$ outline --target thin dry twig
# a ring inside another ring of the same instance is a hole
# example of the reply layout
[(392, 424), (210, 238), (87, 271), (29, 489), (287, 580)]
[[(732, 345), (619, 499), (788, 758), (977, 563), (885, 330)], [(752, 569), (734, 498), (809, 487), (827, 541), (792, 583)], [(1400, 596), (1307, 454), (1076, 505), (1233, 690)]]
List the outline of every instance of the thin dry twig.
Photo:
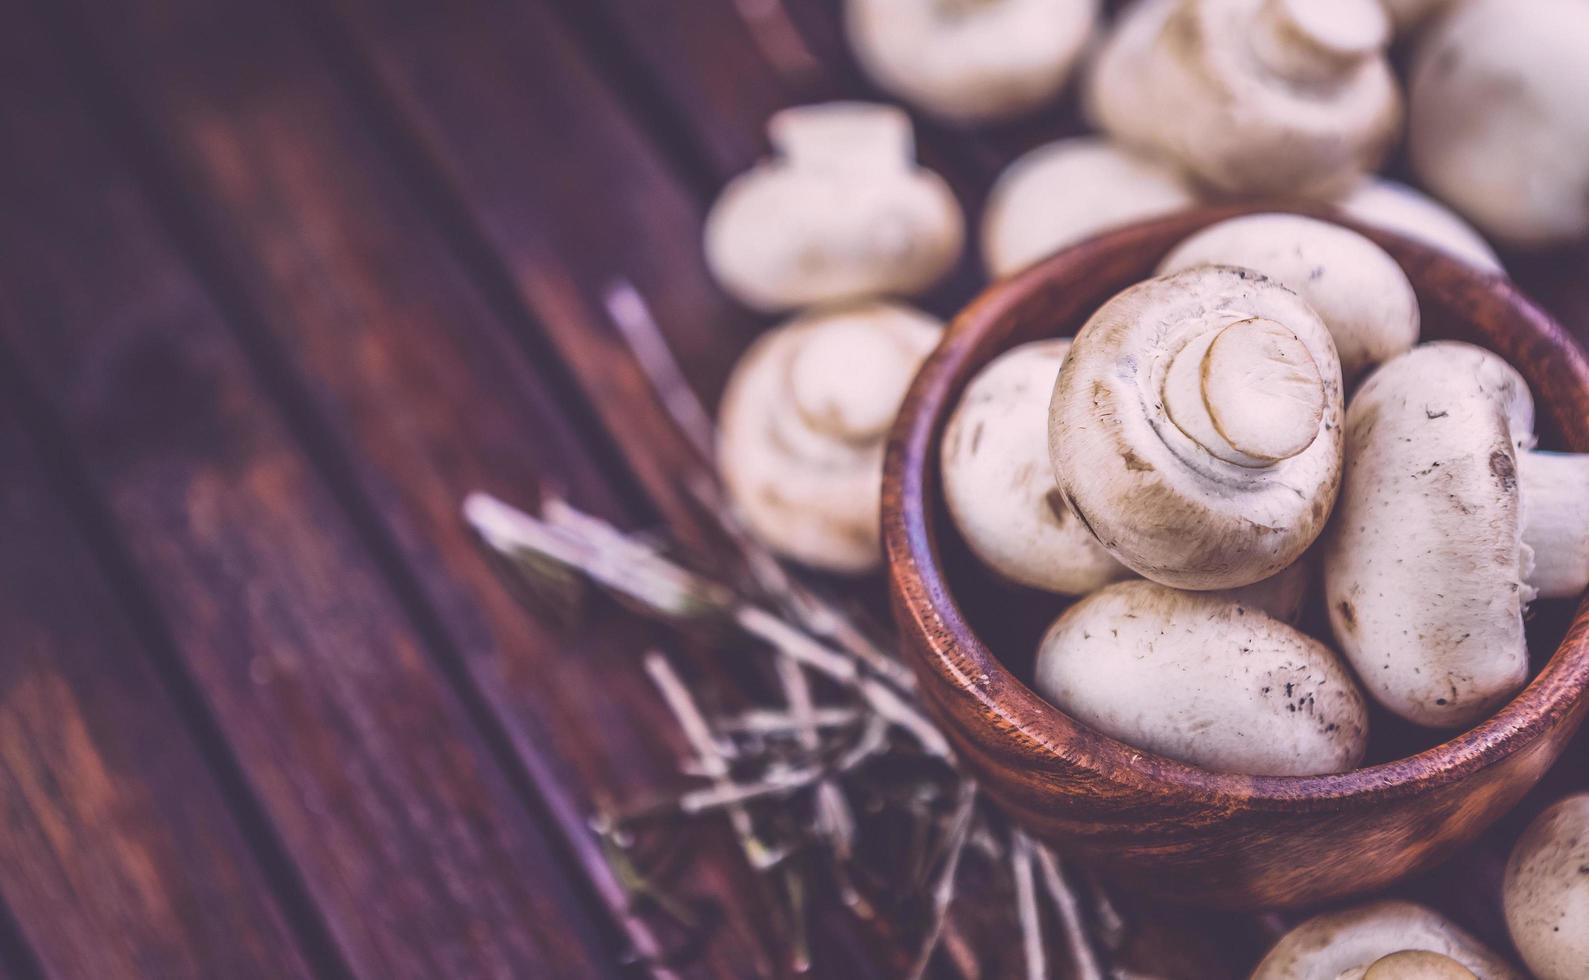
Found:
[(954, 896), (959, 865), (969, 834), (978, 793), (974, 785), (968, 782), (963, 784), (946, 839), (946, 847), (941, 866), (932, 889), (932, 910), (928, 928), (909, 976), (913, 980), (920, 980), (924, 975), (939, 944)]
[(1024, 959), (1028, 980), (1046, 980), (1047, 969), (1039, 908), (1037, 902), (1033, 865), (1034, 861), (1033, 846), (1029, 838), (1023, 833), (1017, 832), (1014, 836), (1010, 854), (1012, 876), (1015, 888), (1018, 917), (1022, 934)]
[(1035, 846), (1035, 856), (1045, 887), (1057, 909), (1067, 948), (1074, 966), (1076, 980), (1104, 980), (1106, 974), (1089, 940), (1079, 903), (1058, 859), (1048, 847)]

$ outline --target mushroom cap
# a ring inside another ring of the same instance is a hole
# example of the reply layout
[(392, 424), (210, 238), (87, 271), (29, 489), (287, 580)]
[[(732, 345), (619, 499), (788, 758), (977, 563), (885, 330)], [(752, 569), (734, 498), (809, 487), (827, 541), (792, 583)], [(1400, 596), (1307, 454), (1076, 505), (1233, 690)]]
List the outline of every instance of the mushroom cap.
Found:
[(1411, 73), (1409, 143), (1412, 162), (1423, 183), (1498, 240), (1521, 246), (1539, 246), (1570, 241), (1589, 233), (1589, 99), (1589, 62), (1583, 50), (1589, 35), (1589, 5), (1580, 0), (1468, 0), (1433, 25), (1418, 45)]
[(879, 521), (883, 443), (915, 370), (937, 342), (942, 326), (928, 315), (901, 305), (872, 302), (806, 314), (766, 333), (745, 352), (730, 377), (719, 412), (718, 465), (723, 482), (751, 532), (774, 551), (810, 566), (843, 573), (861, 573), (876, 567), (881, 559)]
[(1567, 797), (1543, 811), (1530, 825), (1513, 849), (1506, 871), (1503, 888), (1505, 916), (1510, 934), (1526, 965), (1539, 980), (1579, 980), (1589, 974), (1589, 793)]
[[(1341, 457), (1341, 377), (1333, 343), (1321, 319), (1296, 294), (1252, 271), (1227, 267), (1203, 267), (1131, 286), (1106, 303), (1080, 330), (1056, 386), (1050, 410), (1050, 450), (1058, 484), (1070, 506), (1114, 557), (1148, 579), (1183, 589), (1234, 589), (1272, 576), (1294, 563), (1323, 529), (1338, 489)], [(1197, 394), (1184, 395), (1178, 382), (1196, 385), (1200, 368), (1205, 419), (1195, 416)], [(1287, 459), (1262, 459), (1263, 454), (1297, 444), (1299, 433), (1312, 441)], [(1240, 342), (1222, 343), (1233, 332)]]
[(1253, 971), (1250, 980), (1337, 980), (1355, 969), (1372, 966), (1388, 956), (1410, 950), (1430, 951), (1454, 959), (1481, 980), (1523, 980), (1522, 976), (1465, 931), (1433, 910), (1406, 901), (1384, 900), (1309, 918), (1284, 935)]
[(1452, 727), (1475, 723), (1524, 684), (1528, 665), (1521, 613), (1532, 595), (1524, 581), (1533, 559), (1522, 545), (1516, 450), (1532, 433), (1533, 405), (1524, 379), (1498, 356), (1468, 344), (1443, 341), (1421, 345), (1383, 365), (1363, 382), (1348, 408), (1346, 474), (1335, 518), (1323, 547), (1326, 600), (1335, 638), (1372, 695), (1395, 714), (1426, 727)]
[(725, 290), (753, 309), (772, 311), (884, 295), (911, 295), (931, 285), (955, 262), (964, 241), (963, 218), (954, 196), (940, 177), (914, 164), (909, 118), (898, 108), (860, 103), (832, 103), (781, 110), (768, 124), (776, 155), (730, 181), (713, 204), (704, 228), (707, 265)]
[(981, 229), (983, 263), (994, 278), (1001, 278), (1053, 252), (1106, 230), (1195, 206), (1197, 197), (1184, 178), (1171, 165), (1099, 137), (1079, 137), (1045, 144), (1019, 157), (999, 176), (990, 193)]
[(1161, 276), (1210, 263), (1251, 268), (1297, 293), (1320, 315), (1335, 341), (1344, 380), (1349, 384), (1364, 370), (1411, 348), (1418, 340), (1421, 314), (1412, 284), (1396, 261), (1375, 243), (1348, 228), (1301, 215), (1276, 213), (1240, 216), (1212, 225), (1178, 245), (1158, 266)]
[(1326, 646), (1259, 611), (1222, 596), (1184, 592), (1138, 579), (1108, 586), (1076, 602), (1054, 623), (1041, 642), (1034, 671), (1036, 688), (1056, 706), (1088, 726), (1137, 747), (1215, 771), (1260, 775), (1312, 775), (1347, 771), (1360, 762), (1366, 748), (1368, 719), (1365, 700), (1343, 664)]
[(1361, 181), (1343, 196), (1333, 202), (1345, 215), (1367, 225), (1393, 232), (1433, 245), (1485, 271), (1504, 273), (1499, 257), (1485, 239), (1462, 218), (1438, 201), (1407, 185), (1376, 177), (1370, 177)]
[(1124, 142), (1148, 148), (1178, 162), (1212, 188), (1225, 193), (1249, 195), (1331, 195), (1379, 163), (1395, 137), (1402, 115), (1399, 91), (1383, 51), (1389, 39), (1388, 20), (1374, 0), (1141, 0), (1126, 10), (1091, 66), (1086, 91), (1088, 112), (1100, 127)]
[(1341, 975), (1341, 980), (1477, 980), (1474, 973), (1459, 962), (1443, 954), (1422, 950), (1403, 950), (1377, 960), (1366, 968), (1350, 970)]
[(845, 27), (858, 62), (881, 88), (937, 116), (964, 122), (1004, 118), (1034, 109), (1058, 94), (1097, 27), (1099, 0), (846, 0)]
[(1083, 594), (1131, 574), (1109, 555), (1066, 507), (1054, 481), (1047, 441), (1048, 405), (1056, 377), (1071, 345), (1067, 338), (1030, 342), (1006, 352), (984, 367), (969, 384), (947, 424), (941, 450), (943, 490), (948, 510), (971, 550), (994, 572), (1019, 584), (1064, 594)]

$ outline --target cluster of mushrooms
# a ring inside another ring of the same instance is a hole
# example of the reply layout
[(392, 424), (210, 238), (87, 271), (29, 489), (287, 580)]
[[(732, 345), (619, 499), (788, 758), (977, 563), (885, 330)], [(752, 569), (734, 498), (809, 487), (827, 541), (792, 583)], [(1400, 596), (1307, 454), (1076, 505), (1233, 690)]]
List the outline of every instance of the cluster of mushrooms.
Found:
[[(989, 573), (1020, 586), (1078, 598), (1041, 639), (1034, 686), (1074, 718), (1130, 744), (1212, 770), (1259, 775), (1317, 775), (1354, 769), (1367, 752), (1370, 702), (1418, 726), (1449, 730), (1475, 725), (1522, 688), (1529, 672), (1522, 617), (1533, 599), (1576, 596), (1589, 586), (1589, 457), (1534, 449), (1534, 407), (1525, 380), (1500, 357), (1467, 343), (1421, 342), (1419, 301), (1398, 262), (1366, 237), (1325, 220), (1275, 212), (1228, 219), (1179, 244), (1154, 274), (1101, 306), (1073, 338), (1029, 342), (994, 359), (967, 387), (941, 441), (943, 499), (963, 539)], [(1517, 248), (1561, 244), (1589, 233), (1589, 0), (1135, 0), (1101, 33), (1098, 0), (846, 0), (847, 30), (860, 63), (884, 90), (959, 126), (1018, 115), (1050, 102), (1083, 63), (1082, 102), (1100, 134), (1046, 144), (1015, 161), (991, 189), (979, 234), (983, 267), (997, 278), (1104, 230), (1208, 201), (1284, 197), (1326, 202), (1354, 221), (1420, 239), (1496, 276), (1505, 272), (1485, 236)], [(833, 103), (782, 110), (767, 126), (774, 155), (727, 185), (706, 221), (705, 256), (722, 287), (753, 310), (793, 316), (767, 332), (738, 363), (721, 402), (718, 457), (723, 480), (749, 531), (781, 555), (828, 573), (866, 574), (881, 563), (878, 521), (883, 442), (914, 372), (936, 344), (942, 323), (905, 303), (940, 280), (964, 248), (965, 217), (945, 181), (916, 162), (909, 115), (888, 104)], [(1260, 963), (1254, 978), (1517, 977), (1516, 972), (1453, 925), (1415, 904), (1383, 902), (1308, 920)], [(1505, 881), (1508, 925), (1530, 969), (1543, 980), (1589, 979), (1589, 795), (1551, 807), (1519, 842)], [(1413, 172), (1440, 200), (1372, 174), (1405, 129)], [(1308, 596), (1322, 592), (1333, 645), (1295, 626)], [(1406, 97), (1386, 53), (1399, 33), (1411, 51)]]

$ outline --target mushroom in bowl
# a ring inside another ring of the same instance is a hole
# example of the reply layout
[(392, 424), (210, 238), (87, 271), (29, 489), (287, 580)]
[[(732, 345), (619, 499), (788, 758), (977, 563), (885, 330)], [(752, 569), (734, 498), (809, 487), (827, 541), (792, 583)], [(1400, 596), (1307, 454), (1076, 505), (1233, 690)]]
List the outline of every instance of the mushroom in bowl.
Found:
[[(1256, 208), (1213, 207), (1115, 231), (1060, 253), (994, 286), (959, 316), (913, 382), (891, 435), (885, 465), (883, 525), (891, 594), (907, 660), (918, 674), (925, 702), (982, 786), (1020, 825), (1078, 859), (1171, 899), (1247, 908), (1313, 904), (1378, 888), (1440, 860), (1507, 812), (1557, 758), (1589, 709), (1589, 613), (1550, 649), (1537, 647), (1531, 682), (1490, 716), (1439, 744), (1413, 736), (1371, 745), (1363, 768), (1315, 775), (1251, 775), (1219, 772), (1120, 741), (1057, 708), (1031, 688), (1032, 663), (1011, 646), (988, 644), (1014, 615), (1007, 595), (994, 595), (954, 560), (957, 534), (944, 508), (936, 456), (949, 415), (964, 388), (983, 365), (1018, 344), (1070, 334), (1122, 289), (1144, 280), (1175, 245), (1205, 227)], [(1576, 452), (1589, 451), (1589, 363), (1553, 320), (1507, 282), (1434, 248), (1381, 231), (1354, 226), (1400, 263), (1419, 296), (1426, 337), (1482, 344), (1516, 367), (1535, 393), (1545, 444)]]

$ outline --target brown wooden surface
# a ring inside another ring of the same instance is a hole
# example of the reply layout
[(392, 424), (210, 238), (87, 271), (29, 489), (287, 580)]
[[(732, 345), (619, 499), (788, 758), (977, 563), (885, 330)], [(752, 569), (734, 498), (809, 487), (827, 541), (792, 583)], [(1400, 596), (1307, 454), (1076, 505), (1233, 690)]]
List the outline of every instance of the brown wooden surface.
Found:
[[(708, 404), (762, 321), (738, 309), (708, 281), (698, 251), (699, 222), (716, 186), (764, 152), (763, 118), (787, 103), (870, 94), (843, 50), (833, 1), (752, 4), (730, 0), (146, 0), (4, 0), (0, 5), (0, 326), (0, 708), (0, 976), (606, 976), (621, 973), (629, 949), (665, 942), (632, 915), (585, 827), (591, 809), (677, 785), (678, 736), (637, 662), (658, 633), (613, 614), (571, 631), (526, 613), (479, 552), (456, 514), (461, 495), (478, 487), (526, 504), (546, 485), (627, 526), (664, 522), (706, 562), (721, 552), (679, 478), (701, 462), (663, 414), (615, 330), (611, 301), (626, 286), (642, 298)], [(704, 831), (682, 891), (711, 904), (719, 927), (675, 966), (686, 976), (772, 975), (782, 961), (759, 887), (721, 830)], [(1269, 935), (1257, 921), (1132, 903), (1131, 969), (1166, 977), (1236, 977)], [(921, 156), (956, 185), (974, 220), (991, 176), (1019, 149), (1078, 127), (1063, 105), (1033, 121), (977, 134), (924, 123)], [(1452, 883), (1494, 879), (1517, 818), (1412, 889), (1502, 942), (1487, 891)], [(817, 976), (896, 974), (903, 951), (890, 935), (856, 929), (828, 903), (819, 924)], [(1522, 281), (1581, 334), (1589, 315), (1589, 261), (1582, 250), (1511, 263)], [(980, 285), (970, 257), (927, 304), (947, 315)]]

